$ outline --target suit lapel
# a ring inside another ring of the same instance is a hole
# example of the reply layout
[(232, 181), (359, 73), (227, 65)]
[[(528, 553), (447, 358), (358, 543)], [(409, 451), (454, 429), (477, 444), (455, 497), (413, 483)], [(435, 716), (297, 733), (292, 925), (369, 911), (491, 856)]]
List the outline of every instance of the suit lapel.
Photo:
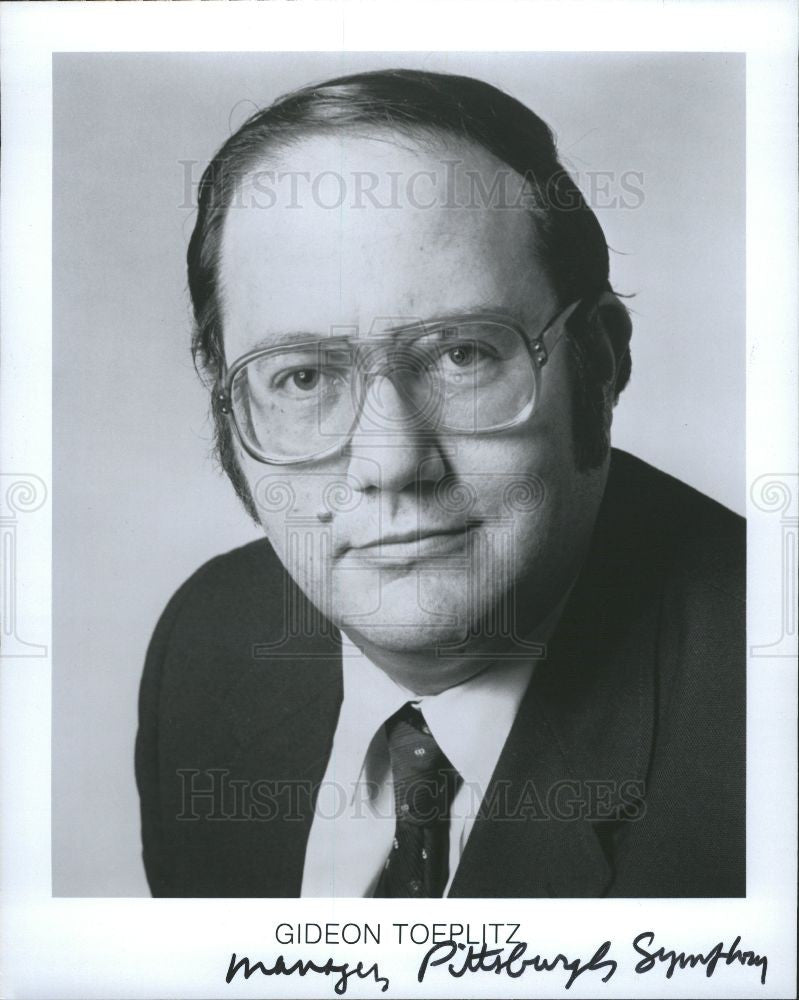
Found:
[(451, 887), (450, 895), (462, 897), (572, 897), (601, 895), (610, 880), (610, 869), (591, 825), (579, 816), (565, 821), (558, 818), (572, 814), (575, 797), (579, 799), (581, 773), (564, 747), (553, 720), (537, 696), (536, 685), (531, 683), (493, 776)]
[(625, 796), (643, 793), (654, 737), (658, 575), (640, 543), (623, 545), (626, 518), (611, 478), (590, 554), (542, 662), (538, 664), (504, 748), (451, 886), (450, 896), (593, 897), (604, 895), (613, 881), (614, 839), (623, 826)]

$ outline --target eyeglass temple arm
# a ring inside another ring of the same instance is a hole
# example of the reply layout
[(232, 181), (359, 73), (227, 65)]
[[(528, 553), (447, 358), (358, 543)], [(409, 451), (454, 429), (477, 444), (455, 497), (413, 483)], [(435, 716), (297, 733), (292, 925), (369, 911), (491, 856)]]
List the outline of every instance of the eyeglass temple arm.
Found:
[(579, 299), (571, 303), (564, 309), (557, 313), (544, 329), (530, 344), (530, 350), (534, 361), (539, 368), (546, 364), (549, 356), (565, 333), (566, 323), (581, 305), (583, 300)]

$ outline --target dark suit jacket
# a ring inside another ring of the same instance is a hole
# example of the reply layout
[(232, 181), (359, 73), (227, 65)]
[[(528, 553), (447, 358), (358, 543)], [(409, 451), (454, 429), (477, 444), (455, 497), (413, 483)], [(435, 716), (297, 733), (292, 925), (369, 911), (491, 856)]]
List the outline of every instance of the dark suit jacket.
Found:
[[(542, 663), (537, 667), (493, 776), (483, 814), (476, 821), (451, 888), (451, 897), (739, 896), (745, 894), (745, 694), (744, 521), (708, 498), (623, 452), (615, 451), (590, 554)], [(291, 581), (265, 540), (213, 559), (192, 576), (169, 602), (150, 644), (141, 687), (136, 771), (141, 800), (144, 862), (154, 896), (299, 896), (316, 788), (325, 772), (342, 697), (339, 633), (316, 613)]]

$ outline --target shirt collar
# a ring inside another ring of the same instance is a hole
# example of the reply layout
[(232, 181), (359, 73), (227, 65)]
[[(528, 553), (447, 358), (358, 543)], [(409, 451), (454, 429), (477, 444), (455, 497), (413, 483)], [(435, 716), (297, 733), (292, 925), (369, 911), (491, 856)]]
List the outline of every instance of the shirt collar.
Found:
[(361, 778), (367, 754), (373, 741), (380, 736), (384, 722), (414, 696), (368, 659), (342, 630), (343, 697), (335, 739), (336, 755), (334, 765), (336, 782), (348, 790), (350, 801), (354, 797), (358, 782)]
[(343, 699), (338, 728), (341, 738), (335, 764), (335, 780), (353, 793), (363, 773), (367, 752), (385, 721), (409, 700), (419, 706), (435, 740), (466, 783), (472, 783), (485, 792), (507, 738), (532, 674), (535, 661), (531, 659), (500, 661), (460, 684), (434, 695), (416, 695), (396, 682), (364, 655), (342, 631)]
[(436, 741), (466, 783), (476, 785), (484, 795), (506, 741), (533, 672), (535, 662), (531, 659), (498, 662), (460, 684), (434, 695), (422, 696), (416, 700)]

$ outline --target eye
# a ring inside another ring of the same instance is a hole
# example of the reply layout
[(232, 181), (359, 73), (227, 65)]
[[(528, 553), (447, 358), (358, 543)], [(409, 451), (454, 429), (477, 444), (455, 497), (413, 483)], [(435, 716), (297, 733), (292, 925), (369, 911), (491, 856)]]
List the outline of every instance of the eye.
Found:
[(308, 365), (304, 366), (295, 366), (284, 370), (274, 376), (271, 381), (271, 388), (287, 397), (297, 400), (304, 398), (308, 399), (339, 394), (347, 384), (346, 372), (323, 365)]
[(311, 368), (305, 368), (297, 370), (291, 374), (290, 379), (294, 386), (299, 389), (308, 391), (317, 387), (319, 381), (320, 375), (319, 369)]
[(474, 361), (476, 352), (473, 345), (466, 344), (462, 344), (447, 350), (447, 356), (452, 363), (459, 367), (464, 367), (470, 364)]

